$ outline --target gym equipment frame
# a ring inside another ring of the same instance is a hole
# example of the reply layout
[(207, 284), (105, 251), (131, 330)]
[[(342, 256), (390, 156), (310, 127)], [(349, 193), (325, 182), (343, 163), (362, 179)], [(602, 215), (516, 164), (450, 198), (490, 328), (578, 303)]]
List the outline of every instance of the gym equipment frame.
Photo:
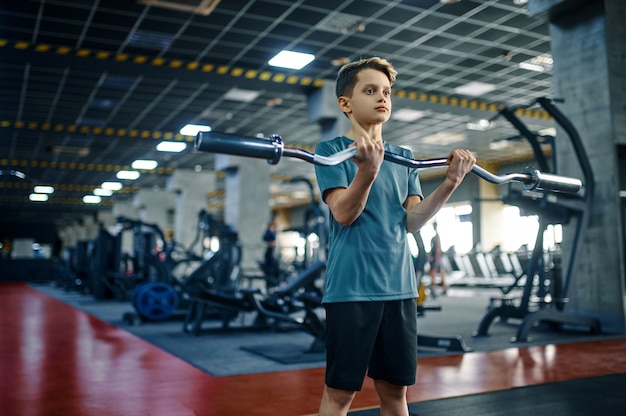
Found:
[[(551, 204), (551, 211), (565, 212), (568, 220), (573, 216), (578, 218), (572, 250), (559, 296), (555, 301), (553, 307), (536, 311), (528, 309), (534, 275), (528, 278), (520, 306), (503, 299), (500, 306), (491, 308), (481, 322), (476, 335), (488, 335), (488, 329), (495, 317), (508, 318), (517, 318), (523, 320), (513, 341), (520, 342), (529, 340), (528, 333), (538, 321), (545, 321), (558, 325), (588, 326), (593, 333), (601, 332), (598, 319), (565, 313), (563, 309), (567, 301), (567, 291), (573, 276), (576, 257), (582, 236), (588, 222), (594, 188), (594, 181), (592, 172), (579, 136), (572, 124), (556, 107), (551, 99), (539, 98), (530, 105), (537, 103), (545, 109), (568, 134), (583, 172), (585, 183), (579, 179), (561, 176), (527, 167), (524, 172), (501, 175), (496, 175), (475, 164), (471, 172), (485, 181), (499, 185), (516, 182), (520, 183), (523, 190)], [(197, 151), (201, 151), (264, 159), (271, 164), (277, 164), (283, 156), (300, 159), (316, 165), (327, 166), (336, 165), (350, 159), (356, 155), (357, 149), (353, 147), (329, 156), (320, 155), (304, 150), (285, 146), (280, 135), (273, 135), (268, 138), (257, 138), (213, 132), (199, 132), (195, 139), (194, 146)], [(527, 129), (510, 109), (505, 108), (499, 112), (512, 123), (530, 142), (541, 168), (548, 171), (548, 165), (534, 134)], [(447, 165), (447, 158), (415, 160), (385, 151), (384, 159), (388, 161), (413, 168), (427, 168)], [(529, 263), (536, 269), (540, 253), (536, 252)], [(543, 192), (531, 192), (540, 190), (548, 192), (546, 197)]]

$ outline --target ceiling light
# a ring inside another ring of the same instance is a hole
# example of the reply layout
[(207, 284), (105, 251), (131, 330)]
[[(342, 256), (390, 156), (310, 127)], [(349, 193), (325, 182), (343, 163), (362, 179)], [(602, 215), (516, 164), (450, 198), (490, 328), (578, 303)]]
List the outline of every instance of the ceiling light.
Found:
[(548, 53), (543, 54), (519, 63), (518, 66), (523, 69), (527, 69), (531, 71), (543, 72), (552, 70), (552, 65), (554, 62), (551, 55)]
[(82, 200), (83, 200), (84, 203), (89, 204), (96, 204), (100, 203), (102, 199), (101, 198), (100, 196), (92, 195), (85, 195)]
[(54, 192), (54, 188), (51, 186), (35, 186), (33, 190), (35, 194), (51, 194)]
[(113, 191), (117, 191), (121, 189), (122, 189), (123, 186), (122, 183), (118, 182), (104, 182), (101, 184), (101, 188), (104, 189), (108, 189)]
[(307, 65), (315, 59), (315, 56), (311, 54), (291, 51), (282, 50), (267, 63), (272, 66), (298, 70), (302, 68)]
[(122, 170), (117, 172), (116, 176), (118, 179), (129, 180), (135, 180), (139, 178), (141, 176), (139, 172), (137, 171)]
[(94, 195), (99, 196), (106, 196), (104, 197), (112, 196), (113, 192), (112, 190), (108, 189), (99, 188), (95, 188), (94, 191)]
[(498, 140), (491, 142), (489, 145), (489, 149), (492, 150), (502, 150), (506, 149), (510, 146), (510, 142), (506, 140)]
[(518, 64), (519, 68), (520, 68), (537, 72), (543, 72), (546, 70), (543, 66), (526, 62), (522, 62)]
[(442, 145), (442, 146), (460, 142), (464, 141), (466, 138), (466, 134), (456, 133), (439, 132), (419, 139), (419, 142), (426, 144)]
[(132, 162), (131, 166), (133, 169), (146, 170), (150, 170), (154, 169), (158, 166), (158, 162), (154, 160), (143, 160), (139, 159)]
[(186, 124), (183, 128), (180, 129), (179, 133), (182, 135), (190, 136), (194, 136), (194, 137), (200, 132), (211, 131), (211, 127), (207, 125)]
[(456, 88), (455, 87), (455, 92), (459, 94), (473, 96), (479, 96), (492, 91), (497, 88), (495, 85), (486, 83), (478, 82), (471, 82), (467, 84)]
[(419, 119), (423, 117), (427, 114), (425, 111), (416, 110), (407, 108), (403, 108), (393, 112), (390, 119), (407, 122), (411, 122)]
[(552, 70), (553, 62), (553, 57), (549, 54), (543, 54), (525, 61), (518, 64), (520, 68), (534, 71), (539, 72), (543, 72)]
[(44, 202), (48, 200), (48, 195), (46, 194), (42, 194), (34, 193), (29, 195), (29, 199), (30, 201), (39, 202)]
[(170, 152), (177, 153), (181, 152), (186, 149), (187, 145), (185, 142), (175, 141), (162, 141), (156, 146), (156, 150), (158, 151), (165, 152)]
[(253, 101), (260, 95), (260, 91), (253, 90), (241, 89), (233, 87), (222, 97), (226, 100), (242, 102), (248, 103)]
[(481, 131), (485, 131), (493, 127), (493, 123), (486, 119), (482, 119), (475, 123), (471, 123), (473, 122), (466, 123), (466, 128), (470, 130)]

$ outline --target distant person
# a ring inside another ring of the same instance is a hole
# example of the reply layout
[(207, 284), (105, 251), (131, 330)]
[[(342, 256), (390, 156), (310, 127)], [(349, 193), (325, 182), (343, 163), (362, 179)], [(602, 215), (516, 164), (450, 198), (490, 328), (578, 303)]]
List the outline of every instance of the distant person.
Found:
[(277, 233), (276, 232), (276, 219), (273, 217), (268, 225), (266, 230), (263, 235), (263, 240), (266, 244), (266, 250), (265, 250), (263, 270), (265, 274), (269, 277), (273, 279), (277, 278), (278, 274), (278, 264), (275, 253)]
[(443, 290), (443, 294), (447, 294), (448, 287), (446, 280), (445, 268), (442, 265), (442, 255), (441, 240), (437, 230), (437, 223), (433, 223), (435, 234), (431, 240), (430, 261), (430, 265), (429, 274), (431, 278), (431, 286), (435, 289), (438, 285), (436, 278), (437, 274), (439, 275), (441, 284)]

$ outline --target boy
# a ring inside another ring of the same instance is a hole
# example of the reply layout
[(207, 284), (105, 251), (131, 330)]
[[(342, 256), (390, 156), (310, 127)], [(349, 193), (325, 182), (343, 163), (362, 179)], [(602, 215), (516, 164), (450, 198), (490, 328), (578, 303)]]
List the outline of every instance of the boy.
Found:
[(350, 120), (351, 128), (347, 135), (317, 144), (316, 154), (331, 155), (350, 146), (356, 146), (357, 154), (353, 159), (332, 167), (315, 167), (322, 198), (331, 211), (329, 249), (324, 298), (328, 333), (325, 387), (320, 406), (320, 415), (346, 415), (356, 392), (361, 389), (365, 374), (372, 378), (381, 404), (381, 415), (408, 415), (406, 396), (407, 386), (415, 383), (417, 348), (417, 316), (415, 302), (417, 291), (413, 265), (406, 238), (408, 232), (418, 231), (442, 207), (475, 163), (474, 157), (466, 150), (454, 150), (448, 157), (449, 167), (444, 181), (428, 198), (423, 198), (416, 170), (388, 162), (383, 164), (385, 150), (411, 157), (410, 151), (382, 142), (382, 125), (389, 119), (391, 111), (391, 89), (397, 73), (387, 60), (375, 57), (344, 65), (339, 71), (336, 86), (338, 107)]

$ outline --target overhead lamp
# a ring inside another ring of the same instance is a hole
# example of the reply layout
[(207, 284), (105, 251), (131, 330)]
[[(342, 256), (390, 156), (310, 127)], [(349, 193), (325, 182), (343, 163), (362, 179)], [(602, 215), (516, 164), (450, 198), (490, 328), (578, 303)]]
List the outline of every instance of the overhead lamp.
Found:
[(100, 185), (102, 189), (106, 189), (114, 191), (118, 191), (122, 189), (123, 186), (121, 182), (104, 182)]
[(38, 185), (40, 186), (35, 186), (33, 190), (35, 194), (50, 194), (54, 193), (54, 187), (50, 186), (46, 186)]
[(188, 136), (192, 136), (196, 137), (199, 132), (211, 131), (211, 127), (207, 125), (186, 124), (183, 128), (180, 129), (179, 133), (182, 135)]
[(425, 111), (418, 110), (407, 108), (403, 108), (392, 112), (391, 119), (400, 121), (409, 122), (413, 122), (423, 117), (428, 113)]
[(470, 130), (480, 131), (484, 131), (488, 130), (493, 127), (493, 123), (490, 121), (486, 119), (480, 119), (478, 122), (474, 123), (475, 122), (470, 122), (466, 123), (466, 128)]
[(553, 66), (553, 57), (549, 54), (543, 54), (525, 61), (518, 64), (519, 67), (523, 69), (539, 72), (551, 71)]
[[(261, 93), (261, 91), (255, 90), (242, 89), (234, 87), (228, 91), (224, 94), (223, 99), (233, 101), (244, 102), (249, 103), (255, 100)], [(227, 120), (228, 119), (228, 113), (227, 115)]]
[(99, 188), (95, 188), (93, 192), (95, 196), (106, 196), (104, 197), (112, 196), (113, 192), (112, 190), (108, 189)]
[(177, 141), (162, 141), (156, 146), (156, 150), (158, 151), (165, 152), (170, 152), (177, 153), (181, 152), (186, 149), (187, 145), (185, 142)]
[(158, 166), (158, 162), (155, 160), (148, 160), (138, 159), (133, 162), (132, 162), (131, 166), (133, 169), (146, 170), (150, 170), (154, 169)]
[(137, 179), (142, 175), (137, 171), (122, 170), (117, 172), (116, 176), (118, 179), (127, 180), (135, 180)]
[(467, 95), (472, 96), (479, 96), (487, 93), (492, 91), (497, 88), (495, 85), (476, 81), (457, 87), (454, 91), (459, 94)]
[(315, 56), (311, 54), (291, 51), (283, 50), (269, 60), (268, 64), (275, 67), (279, 67), (298, 70), (303, 68), (315, 59)]
[(48, 201), (48, 194), (33, 193), (29, 195), (29, 200), (35, 202), (43, 202)]
[(97, 204), (101, 202), (101, 197), (96, 195), (85, 195), (82, 200), (83, 200), (84, 203), (89, 204)]

